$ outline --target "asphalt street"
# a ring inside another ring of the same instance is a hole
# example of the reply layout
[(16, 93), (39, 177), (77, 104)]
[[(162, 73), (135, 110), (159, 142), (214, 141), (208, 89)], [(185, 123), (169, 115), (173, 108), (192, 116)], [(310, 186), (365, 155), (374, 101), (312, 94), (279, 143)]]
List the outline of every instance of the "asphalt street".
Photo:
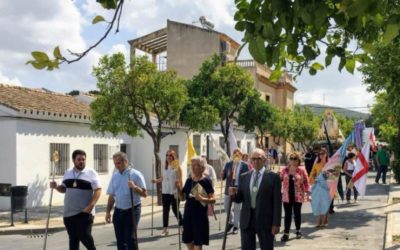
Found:
[[(309, 203), (304, 204), (302, 212), (303, 216), (302, 231), (304, 235), (303, 239), (298, 240), (294, 238), (294, 229), (290, 235), (290, 241), (284, 244), (279, 241), (282, 234), (277, 235), (276, 249), (349, 249), (353, 250), (362, 249), (374, 250), (382, 249), (384, 244), (384, 236), (386, 219), (385, 210), (387, 200), (388, 186), (375, 184), (373, 180), (374, 173), (369, 173), (367, 192), (367, 196), (360, 199), (358, 203), (344, 204), (335, 199), (336, 207), (336, 213), (329, 217), (329, 224), (327, 228), (323, 229), (318, 229), (314, 227), (315, 218), (311, 212), (311, 208)], [(171, 212), (170, 223), (171, 221), (170, 235), (166, 237), (160, 237), (162, 220), (161, 213), (157, 214), (154, 218), (155, 226), (154, 233), (151, 237), (151, 217), (149, 216), (141, 219), (138, 233), (140, 240), (140, 249), (160, 249), (164, 250), (171, 249), (179, 249), (178, 242), (177, 225), (176, 221)], [(9, 235), (7, 236), (0, 236), (0, 249), (14, 249), (19, 250), (42, 249), (43, 245), (43, 239), (42, 235)], [(97, 249), (116, 249), (116, 245), (114, 233), (112, 225), (93, 227), (93, 234)], [(223, 232), (219, 227), (223, 228), (225, 224), (224, 219), (226, 215), (222, 212), (222, 219), (220, 223), (210, 216), (210, 246), (203, 249), (221, 249)], [(68, 237), (66, 232), (62, 231), (48, 236), (48, 249), (68, 249)], [(227, 249), (240, 249), (240, 234), (235, 235), (229, 234), (227, 242)], [(217, 203), (216, 207), (218, 219), (219, 217), (219, 206)], [(182, 250), (186, 248), (182, 243)], [(81, 249), (85, 249), (82, 245)]]

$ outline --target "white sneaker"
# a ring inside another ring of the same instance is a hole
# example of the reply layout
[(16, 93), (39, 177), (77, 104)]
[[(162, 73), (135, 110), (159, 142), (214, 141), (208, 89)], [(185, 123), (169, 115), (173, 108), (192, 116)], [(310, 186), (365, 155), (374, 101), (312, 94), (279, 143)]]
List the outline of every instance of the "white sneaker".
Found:
[(169, 233), (168, 230), (164, 230), (161, 234), (162, 237), (168, 236)]

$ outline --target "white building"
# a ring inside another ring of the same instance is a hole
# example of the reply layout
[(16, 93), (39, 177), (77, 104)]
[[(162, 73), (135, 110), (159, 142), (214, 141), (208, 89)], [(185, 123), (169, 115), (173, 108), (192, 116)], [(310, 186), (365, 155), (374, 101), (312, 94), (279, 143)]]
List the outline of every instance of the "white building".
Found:
[[(0, 183), (9, 183), (13, 185), (28, 185), (28, 196), (27, 203), (28, 207), (48, 205), (50, 190), (47, 185), (51, 178), (51, 155), (54, 150), (60, 151), (60, 161), (56, 171), (56, 180), (60, 183), (65, 170), (73, 166), (71, 157), (73, 150), (82, 149), (87, 153), (87, 166), (95, 169), (99, 174), (103, 188), (104, 196), (114, 168), (111, 155), (119, 150), (125, 151), (136, 168), (143, 173), (149, 190), (151, 188), (153, 149), (153, 144), (150, 138), (145, 132), (143, 137), (132, 137), (125, 135), (115, 137), (109, 134), (101, 135), (90, 130), (91, 119), (89, 106), (90, 98), (74, 97), (47, 91), (4, 85), (0, 84)], [(181, 165), (185, 169), (187, 165), (186, 153), (188, 135), (184, 129), (173, 129), (166, 127), (165, 131), (175, 132), (175, 134), (166, 136), (162, 142), (160, 155), (164, 167), (165, 153), (169, 148), (175, 149), (181, 161)], [(194, 134), (190, 135), (197, 153), (208, 155), (211, 163), (215, 164), (217, 174), (221, 166), (211, 140), (207, 143), (207, 134)], [(240, 131), (235, 131), (235, 135), (243, 151), (247, 152), (255, 147), (255, 134), (246, 134)], [(9, 209), (10, 202), (8, 197), (0, 197), (0, 209)], [(64, 196), (55, 192), (53, 199), (53, 204), (61, 204)], [(217, 131), (213, 131), (208, 134), (221, 143), (222, 134)], [(183, 171), (186, 178), (187, 171)]]

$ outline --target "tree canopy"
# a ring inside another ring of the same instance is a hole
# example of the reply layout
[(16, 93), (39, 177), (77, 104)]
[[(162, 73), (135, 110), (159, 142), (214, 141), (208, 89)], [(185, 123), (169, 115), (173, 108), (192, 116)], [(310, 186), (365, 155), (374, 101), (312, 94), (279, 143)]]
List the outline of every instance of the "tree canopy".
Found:
[[(312, 1), (296, 0), (235, 0), (237, 10), (234, 17), (236, 22), (235, 29), (244, 32), (244, 41), (249, 44), (249, 50), (254, 59), (260, 63), (265, 63), (270, 67), (274, 67), (276, 72), (281, 73), (282, 68), (301, 73), (304, 68), (309, 68), (309, 73), (313, 75), (324, 68), (330, 65), (334, 56), (340, 59), (339, 72), (345, 67), (347, 71), (353, 73), (357, 61), (363, 63), (370, 62), (369, 53), (374, 42), (381, 42), (388, 44), (399, 35), (400, 24), (400, 2), (396, 0), (316, 0)], [(353, 40), (357, 45), (353, 50), (350, 45)], [(320, 55), (324, 57), (325, 62), (318, 61)]]
[(253, 80), (250, 74), (244, 69), (237, 65), (233, 64), (221, 65), (221, 60), (219, 56), (215, 56), (211, 59), (205, 61), (202, 65), (198, 74), (194, 76), (191, 80), (187, 82), (187, 86), (189, 95), (189, 101), (183, 109), (181, 117), (183, 124), (196, 131), (204, 131), (211, 130), (218, 124), (224, 137), (228, 155), (229, 153), (228, 135), (229, 129), (233, 122), (239, 123), (241, 114), (240, 112), (253, 91)]
[[(159, 154), (162, 137), (162, 125), (166, 122), (173, 122), (178, 120), (181, 111), (187, 100), (187, 90), (183, 80), (177, 78), (175, 72), (169, 71), (161, 72), (157, 70), (155, 65), (149, 61), (147, 57), (139, 57), (133, 59), (131, 65), (126, 65), (123, 53), (118, 53), (111, 56), (103, 56), (100, 60), (98, 66), (94, 67), (93, 73), (97, 80), (97, 84), (99, 91), (96, 99), (91, 103), (92, 119), (92, 129), (101, 132), (110, 132), (114, 135), (124, 133), (133, 136), (140, 135), (142, 130), (146, 132), (151, 138), (153, 142), (156, 172), (157, 179), (161, 176), (161, 160)], [(157, 185), (160, 202), (161, 189), (161, 185)]]

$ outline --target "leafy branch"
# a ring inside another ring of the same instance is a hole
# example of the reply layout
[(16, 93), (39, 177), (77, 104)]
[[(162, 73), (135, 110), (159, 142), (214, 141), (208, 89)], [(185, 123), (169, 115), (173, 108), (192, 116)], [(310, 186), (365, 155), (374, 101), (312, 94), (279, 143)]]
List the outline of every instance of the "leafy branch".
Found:
[(98, 46), (102, 42), (106, 39), (109, 34), (113, 29), (116, 22), (115, 34), (119, 32), (120, 20), (124, 3), (125, 0), (96, 0), (101, 4), (104, 9), (114, 9), (114, 14), (111, 21), (106, 21), (103, 16), (98, 15), (92, 19), (92, 24), (96, 24), (102, 22), (107, 22), (108, 26), (105, 32), (101, 38), (95, 43), (82, 52), (74, 52), (68, 49), (67, 51), (75, 58), (69, 59), (62, 55), (58, 46), (54, 48), (53, 53), (54, 59), (51, 59), (45, 52), (39, 51), (35, 51), (31, 52), (33, 59), (26, 62), (26, 64), (31, 64), (35, 68), (39, 70), (47, 68), (46, 69), (50, 71), (54, 69), (58, 69), (60, 64), (65, 63), (71, 64), (80, 60), (88, 54), (92, 50)]

